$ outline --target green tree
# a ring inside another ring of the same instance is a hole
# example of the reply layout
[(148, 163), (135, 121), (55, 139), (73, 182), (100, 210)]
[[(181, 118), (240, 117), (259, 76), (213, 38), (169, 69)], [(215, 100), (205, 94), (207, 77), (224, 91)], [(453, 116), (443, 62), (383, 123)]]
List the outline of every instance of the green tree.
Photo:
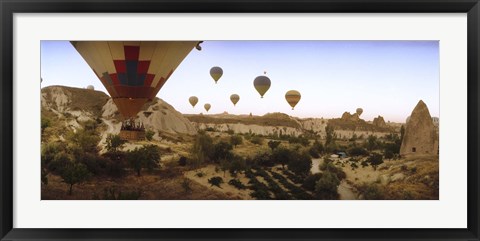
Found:
[(370, 151), (371, 151), (378, 147), (377, 137), (373, 135), (369, 135), (367, 139), (366, 146), (366, 148)]
[(222, 160), (227, 160), (231, 159), (233, 155), (231, 151), (232, 151), (233, 147), (229, 143), (222, 141), (221, 141), (214, 145), (213, 149), (213, 153), (211, 158), (215, 161), (214, 162), (218, 163)]
[(326, 133), (326, 137), (325, 146), (330, 146), (335, 143), (335, 139), (336, 137), (334, 129), (334, 127), (329, 124), (327, 124), (327, 126), (325, 128)]
[(233, 135), (230, 137), (230, 141), (231, 145), (233, 145), (235, 148), (237, 145), (241, 145), (243, 143), (243, 139), (242, 136), (238, 135)]
[(319, 179), (315, 185), (315, 189), (314, 194), (317, 199), (326, 200), (335, 200), (339, 198), (339, 196), (337, 190), (340, 183), (340, 181), (335, 174), (332, 173), (327, 171), (323, 173), (321, 178)]
[(296, 152), (292, 152), (292, 154), (288, 163), (288, 169), (298, 175), (305, 176), (310, 172), (312, 165), (312, 161), (310, 156), (306, 153), (305, 152), (301, 153)]
[(192, 147), (193, 161), (195, 167), (197, 167), (201, 164), (208, 161), (212, 161), (209, 159), (213, 156), (214, 148), (213, 139), (207, 134), (203, 132), (200, 132), (196, 137), (194, 144)]
[(125, 140), (121, 139), (122, 138), (118, 135), (108, 134), (108, 135), (106, 139), (106, 149), (110, 152), (116, 152), (118, 151), (123, 147), (126, 142)]
[(251, 143), (257, 145), (262, 145), (264, 140), (262, 137), (258, 136), (253, 136), (250, 140)]
[(282, 142), (278, 141), (270, 140), (268, 143), (268, 145), (273, 152), (281, 143)]
[(292, 158), (292, 151), (287, 148), (281, 146), (277, 148), (272, 152), (271, 159), (273, 163), (277, 163), (282, 165), (282, 169), (286, 169), (283, 167), (289, 163)]
[[(98, 148), (97, 146), (100, 140), (100, 136), (95, 132), (91, 130), (81, 129), (80, 129), (75, 132), (70, 132), (67, 136), (68, 143), (72, 144), (73, 145), (79, 149), (77, 150), (81, 153), (87, 152), (94, 153), (98, 153)], [(75, 147), (70, 147), (73, 148)]]
[(400, 135), (401, 133), (400, 140), (400, 144), (403, 140), (405, 132), (405, 128), (403, 124), (400, 129)]
[(368, 163), (376, 170), (378, 166), (379, 165), (383, 163), (383, 159), (382, 155), (381, 155), (377, 153), (373, 153), (367, 160)]
[(137, 176), (141, 176), (141, 169), (146, 168), (151, 171), (153, 168), (158, 167), (159, 162), (160, 158), (160, 152), (158, 146), (154, 145), (146, 145), (138, 149), (138, 147), (132, 150), (127, 153), (127, 159), (133, 169), (137, 172)]
[(147, 130), (145, 133), (145, 137), (147, 139), (145, 140), (152, 141), (153, 137), (155, 133), (155, 132), (151, 130)]
[(68, 163), (62, 171), (60, 176), (62, 177), (63, 181), (64, 182), (70, 185), (69, 188), (69, 195), (72, 195), (73, 190), (73, 186), (76, 184), (82, 183), (90, 178), (91, 174), (87, 169), (85, 165), (84, 164), (73, 161), (69, 161)]
[(219, 186), (223, 183), (223, 179), (221, 178), (222, 177), (217, 176), (213, 177), (209, 179), (208, 178), (208, 183), (212, 184), (210, 185), (212, 186), (216, 186), (220, 188), (222, 188)]

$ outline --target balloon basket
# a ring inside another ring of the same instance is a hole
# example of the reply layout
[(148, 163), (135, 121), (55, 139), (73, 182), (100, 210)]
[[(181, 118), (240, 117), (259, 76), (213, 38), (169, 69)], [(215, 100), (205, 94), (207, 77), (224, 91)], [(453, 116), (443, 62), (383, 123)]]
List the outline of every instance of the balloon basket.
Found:
[(145, 130), (120, 130), (120, 131), (119, 135), (121, 139), (129, 141), (135, 141), (144, 140), (145, 138)]

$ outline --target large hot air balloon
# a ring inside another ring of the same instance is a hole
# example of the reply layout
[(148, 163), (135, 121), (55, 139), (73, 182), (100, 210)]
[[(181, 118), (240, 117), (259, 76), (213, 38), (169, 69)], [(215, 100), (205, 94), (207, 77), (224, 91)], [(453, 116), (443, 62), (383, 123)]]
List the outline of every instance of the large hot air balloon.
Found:
[(208, 112), (211, 107), (211, 105), (207, 103), (207, 104), (204, 105), (205, 110)]
[(177, 67), (190, 52), (198, 43), (198, 41), (72, 41), (71, 43), (85, 60), (103, 84), (112, 98), (122, 116), (130, 119), (134, 118), (146, 102), (153, 99)]
[(264, 95), (267, 92), (271, 85), (271, 82), (269, 78), (265, 76), (259, 76), (254, 79), (254, 86), (257, 91), (261, 96), (262, 99)]
[(293, 111), (294, 109), (294, 108), (300, 100), (301, 98), (301, 93), (295, 90), (290, 90), (286, 92), (285, 97), (285, 98), (289, 104), (292, 108)]
[(222, 68), (221, 68), (217, 66), (210, 68), (210, 74), (213, 79), (214, 79), (214, 80), (216, 84), (219, 79), (220, 79), (223, 74), (223, 72)]
[(195, 108), (195, 106), (198, 102), (198, 98), (195, 96), (191, 96), (189, 99), (189, 101), (193, 108), (194, 106)]
[(357, 115), (359, 116), (363, 113), (363, 109), (361, 108), (357, 108), (356, 111)]
[(235, 105), (234, 106), (236, 105), (236, 102), (237, 104), (240, 98), (238, 94), (232, 94), (230, 97), (231, 102)]

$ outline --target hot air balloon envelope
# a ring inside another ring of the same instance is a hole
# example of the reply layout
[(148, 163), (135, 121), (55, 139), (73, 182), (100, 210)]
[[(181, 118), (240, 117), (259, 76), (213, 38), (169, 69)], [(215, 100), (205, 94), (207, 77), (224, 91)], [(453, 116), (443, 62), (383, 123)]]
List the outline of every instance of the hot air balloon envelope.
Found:
[(240, 99), (239, 95), (235, 94), (232, 94), (230, 97), (231, 102), (234, 104), (235, 107), (236, 103), (238, 103), (239, 99)]
[(363, 109), (361, 108), (357, 108), (356, 111), (357, 115), (359, 116), (363, 113)]
[(210, 74), (213, 79), (214, 79), (214, 80), (216, 84), (219, 79), (220, 79), (223, 74), (223, 72), (222, 68), (221, 68), (217, 66), (210, 68)]
[(177, 67), (195, 46), (197, 45), (198, 41), (72, 41), (71, 43), (80, 54), (95, 73), (105, 87), (115, 103), (121, 115), (126, 118), (134, 118), (144, 105), (148, 101), (153, 99)]
[(285, 97), (287, 101), (292, 108), (292, 111), (294, 108), (300, 100), (301, 98), (301, 93), (295, 90), (289, 90), (285, 95)]
[(263, 99), (264, 94), (267, 92), (271, 85), (271, 82), (269, 78), (265, 76), (259, 76), (254, 79), (254, 86), (257, 91), (261, 96)]
[(211, 105), (207, 103), (207, 104), (204, 105), (205, 110), (208, 112), (211, 107)]
[(193, 108), (194, 106), (195, 108), (195, 106), (198, 102), (198, 98), (195, 96), (191, 96), (189, 99), (189, 101)]

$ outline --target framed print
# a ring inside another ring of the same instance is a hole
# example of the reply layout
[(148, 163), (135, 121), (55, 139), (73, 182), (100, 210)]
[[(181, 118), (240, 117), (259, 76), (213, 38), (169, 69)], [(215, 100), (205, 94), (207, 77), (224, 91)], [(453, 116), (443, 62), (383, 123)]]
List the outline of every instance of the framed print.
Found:
[(1, 120), (1, 240), (106, 239), (193, 240), (221, 239), (252, 240), (341, 240), (374, 239), (427, 240), (478, 240), (478, 172), (478, 70), (478, 1), (314, 1), (297, 3), (285, 1), (180, 1), (116, 2), (104, 1), (39, 1), (2, 1)]

